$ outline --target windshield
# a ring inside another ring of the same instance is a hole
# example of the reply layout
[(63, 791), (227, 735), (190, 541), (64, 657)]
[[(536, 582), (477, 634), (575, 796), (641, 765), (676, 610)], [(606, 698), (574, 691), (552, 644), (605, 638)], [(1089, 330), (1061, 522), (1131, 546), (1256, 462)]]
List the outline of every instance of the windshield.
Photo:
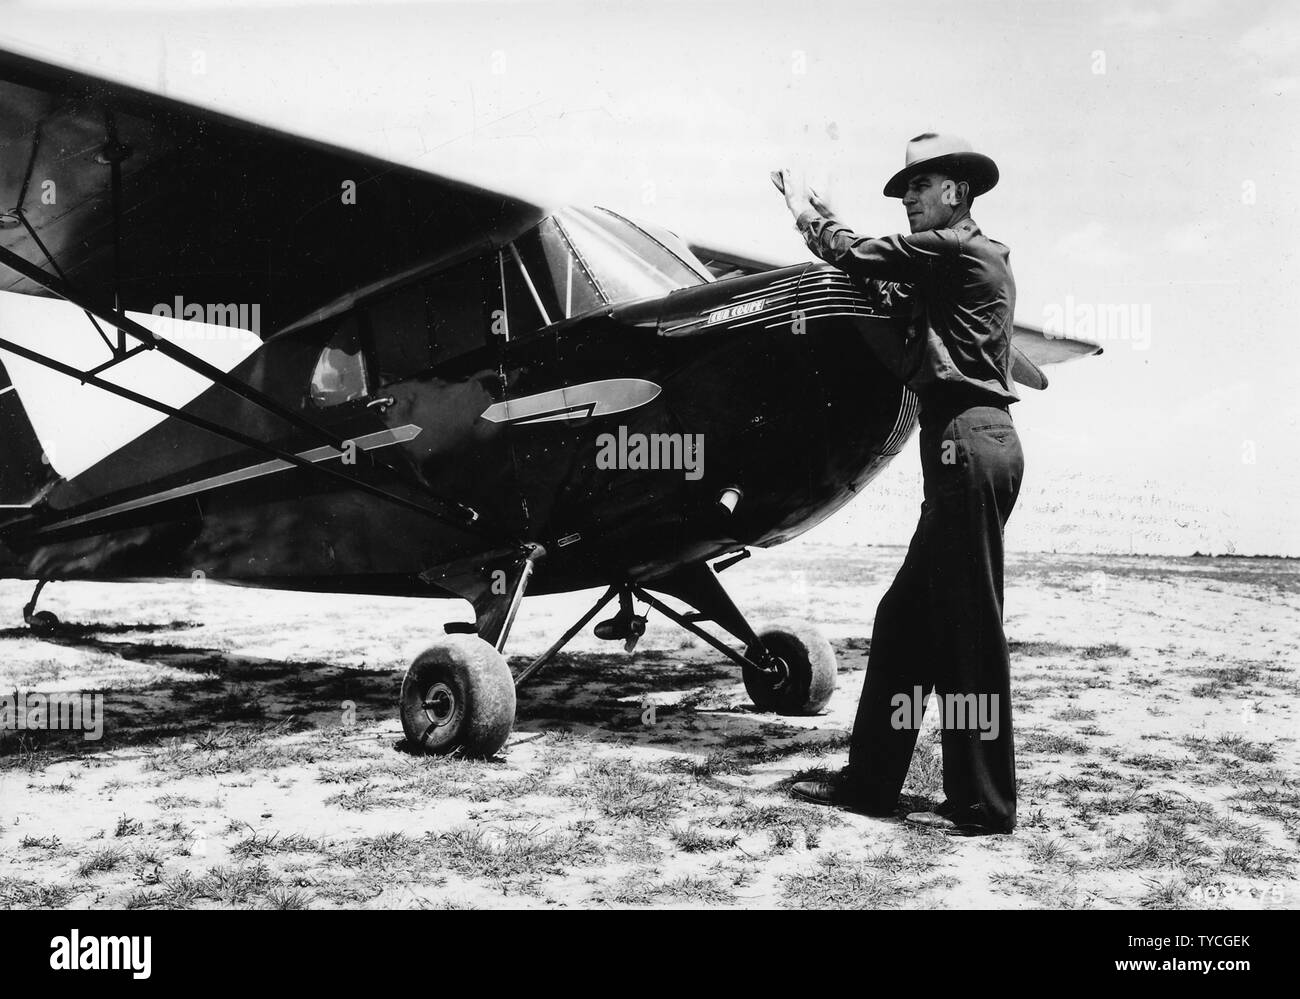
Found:
[(558, 212), (554, 217), (602, 297), (610, 304), (661, 296), (678, 289), (707, 283), (708, 278), (691, 267), (685, 260), (629, 221), (605, 209), (568, 208)]
[(655, 234), (605, 209), (572, 208), (561, 210), (503, 248), (497, 257), (503, 300), (504, 329), (508, 338), (526, 336), (562, 320), (582, 315), (604, 306), (661, 297), (677, 289), (708, 283), (712, 278), (685, 246), (668, 233)]

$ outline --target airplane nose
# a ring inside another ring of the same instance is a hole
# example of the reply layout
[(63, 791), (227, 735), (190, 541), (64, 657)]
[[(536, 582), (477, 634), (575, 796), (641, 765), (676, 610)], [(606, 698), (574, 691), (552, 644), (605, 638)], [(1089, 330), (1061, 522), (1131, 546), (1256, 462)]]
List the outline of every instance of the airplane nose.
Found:
[(663, 303), (633, 303), (616, 309), (615, 318), (629, 324), (654, 326), (668, 373), (662, 374), (661, 417), (672, 416), (665, 426), (702, 434), (707, 443), (701, 476), (687, 483), (687, 509), (708, 510), (705, 522), (718, 536), (746, 544), (766, 544), (797, 535), (851, 500), (888, 462), (914, 427), (913, 412), (905, 403), (913, 398), (880, 359), (875, 347), (884, 340), (900, 342), (908, 319), (869, 283), (860, 281), (829, 265), (808, 263), (676, 291)]
[(852, 278), (833, 266), (811, 267), (800, 283), (796, 304), (806, 331), (805, 348), (816, 374), (817, 387), (824, 399), (828, 450), (841, 454), (845, 466), (857, 465), (859, 472), (845, 474), (871, 476), (875, 458), (887, 458), (899, 452), (916, 425), (918, 410), (915, 395), (904, 386), (909, 360), (904, 348), (911, 318), (909, 303), (901, 298), (896, 302), (876, 283)]

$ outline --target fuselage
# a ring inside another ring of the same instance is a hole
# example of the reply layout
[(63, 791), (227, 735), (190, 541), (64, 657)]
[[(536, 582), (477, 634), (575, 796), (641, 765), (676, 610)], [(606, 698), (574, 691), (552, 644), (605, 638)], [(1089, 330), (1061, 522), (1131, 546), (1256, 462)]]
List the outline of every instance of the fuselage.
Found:
[[(575, 264), (565, 275), (540, 258), (529, 269), (526, 243), (510, 247), (529, 297), (514, 302), (503, 250), (467, 258), (452, 268), (296, 325), (263, 344), (232, 373), (392, 468), (356, 466), (355, 474), (417, 502), (430, 493), (474, 508), (484, 529), (544, 545), (530, 593), (594, 587), (620, 578), (648, 583), (677, 567), (749, 546), (771, 546), (793, 538), (843, 506), (897, 454), (916, 423), (916, 400), (878, 361), (872, 341), (901, 335), (902, 318), (874, 313), (861, 289), (834, 268), (806, 263), (749, 276), (699, 281), (662, 294), (613, 305), (593, 271), (591, 309), (575, 299)], [(493, 542), (321, 475), (279, 463), (172, 417), (84, 472), (54, 486), (29, 516), (7, 527), (2, 536), (27, 577), (125, 579), (190, 577), (294, 589), (438, 595), (436, 567), (486, 551)], [(185, 410), (316, 461), (340, 462), (340, 455), (216, 386), (190, 403)], [(432, 307), (437, 287), (462, 288), (469, 284), (470, 313)], [(468, 342), (452, 342), (466, 323), (484, 325)]]

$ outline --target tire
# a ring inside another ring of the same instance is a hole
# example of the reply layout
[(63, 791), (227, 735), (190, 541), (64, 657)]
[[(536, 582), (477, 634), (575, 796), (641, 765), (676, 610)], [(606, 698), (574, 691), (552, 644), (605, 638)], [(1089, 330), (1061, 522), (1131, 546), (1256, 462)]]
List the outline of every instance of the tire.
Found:
[(400, 698), (400, 715), (408, 743), (413, 750), (443, 756), (458, 750), (470, 757), (487, 758), (496, 754), (505, 744), (513, 727), (516, 705), (514, 681), (504, 656), (478, 636), (453, 635), (426, 650), (413, 661), (403, 681)]
[[(746, 666), (742, 670), (745, 687), (755, 706), (761, 710), (790, 715), (814, 715), (823, 709), (834, 692), (836, 683), (837, 661), (829, 642), (810, 623), (799, 621), (778, 621), (759, 633), (760, 641), (770, 654), (780, 659), (785, 666), (784, 676), (777, 676)], [(746, 658), (757, 661), (761, 655), (761, 649), (751, 646), (746, 651)]]
[(27, 623), (32, 631), (39, 633), (49, 633), (57, 630), (61, 624), (59, 618), (50, 611), (38, 611), (31, 615)]

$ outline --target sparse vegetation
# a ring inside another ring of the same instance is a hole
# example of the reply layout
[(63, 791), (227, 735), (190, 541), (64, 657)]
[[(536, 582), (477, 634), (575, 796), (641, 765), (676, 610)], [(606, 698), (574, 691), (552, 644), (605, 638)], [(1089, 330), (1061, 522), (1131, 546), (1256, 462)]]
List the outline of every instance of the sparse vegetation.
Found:
[[(1059, 557), (1049, 589), (1076, 595), (1100, 565), (1129, 589), (1099, 615), (1035, 600), (1033, 584), (1007, 599), (1031, 619), (1042, 610), (1052, 641), (1012, 641), (1020, 814), (1015, 836), (969, 841), (798, 802), (786, 793), (796, 775), (832, 774), (845, 761), (853, 704), (870, 648), (864, 632), (838, 641), (841, 691), (821, 719), (790, 719), (750, 710), (735, 670), (710, 649), (650, 630), (635, 657), (574, 645), (520, 699), (520, 727), (502, 760), (415, 757), (395, 749), (401, 735), (389, 709), (402, 664), (374, 656), (429, 627), (391, 600), (370, 616), (385, 627), (328, 645), (283, 622), (236, 622), (213, 628), (134, 632), (113, 624), (115, 652), (75, 644), (61, 661), (0, 662), (0, 690), (47, 673), (80, 680), (79, 660), (122, 695), (115, 724), (98, 745), (43, 732), (0, 737), (0, 765), (17, 822), (0, 833), (0, 907), (291, 908), (374, 906), (460, 910), (512, 905), (879, 907), (1007, 905), (1047, 908), (1233, 906), (1294, 884), (1300, 839), (1300, 759), (1278, 699), (1300, 692), (1294, 664), (1250, 635), (1230, 636), (1183, 605), (1168, 620), (1140, 595), (1170, 592), (1152, 567)], [(943, 800), (941, 734), (928, 719), (910, 765), (900, 812)], [(1180, 599), (1236, 571), (1239, 589), (1265, 573), (1207, 562), (1178, 573)], [(891, 556), (844, 563), (871, 585), (887, 577)], [(519, 650), (543, 645), (549, 623), (520, 618)], [(655, 727), (641, 726), (637, 706), (648, 695), (660, 706)], [(339, 724), (341, 702), (357, 704), (356, 725)], [(1300, 591), (1260, 582), (1270, 601)], [(104, 629), (86, 628), (83, 640), (98, 642)]]

